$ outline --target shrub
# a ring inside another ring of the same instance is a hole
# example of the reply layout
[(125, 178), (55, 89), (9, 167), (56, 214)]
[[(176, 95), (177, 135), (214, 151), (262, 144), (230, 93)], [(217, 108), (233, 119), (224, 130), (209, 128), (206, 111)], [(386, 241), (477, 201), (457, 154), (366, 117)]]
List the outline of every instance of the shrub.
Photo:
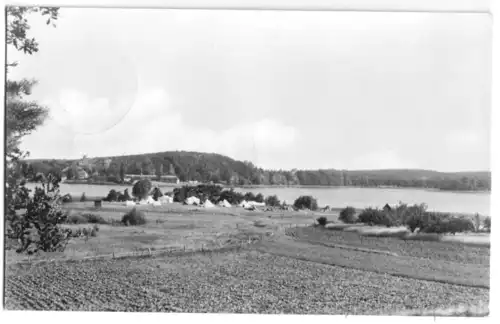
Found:
[(351, 207), (349, 206), (341, 210), (339, 217), (339, 221), (340, 220), (345, 223), (349, 224), (356, 223), (357, 219), (356, 215), (356, 211), (354, 207)]
[(274, 207), (279, 207), (280, 205), (280, 201), (276, 195), (272, 195), (267, 197), (266, 197), (265, 201), (266, 205)]
[(146, 219), (145, 214), (143, 211), (138, 210), (134, 207), (133, 209), (126, 213), (122, 218), (121, 222), (125, 225), (142, 225), (146, 223)]
[(423, 224), (421, 228), (421, 232), (426, 233), (439, 233), (437, 234), (451, 233), (453, 234), (461, 232), (475, 231), (475, 227), (473, 221), (470, 219), (462, 217), (453, 217), (449, 218), (445, 217), (438, 218), (434, 217), (427, 217), (423, 222)]
[(100, 224), (105, 224), (107, 223), (100, 215), (91, 213), (83, 213), (82, 215), (87, 221), (87, 223)]
[(68, 203), (72, 202), (72, 196), (69, 194), (67, 194), (62, 197), (62, 202), (64, 203)]
[(486, 231), (490, 232), (491, 230), (491, 218), (492, 217), (488, 216), (484, 219), (484, 227)]
[(85, 192), (83, 192), (80, 198), (80, 202), (85, 202), (86, 201), (86, 197)]
[(162, 193), (161, 190), (157, 187), (155, 187), (152, 192), (152, 197), (155, 201), (159, 201), (157, 200), (164, 195)]
[(393, 213), (377, 209), (371, 208), (366, 208), (359, 214), (358, 218), (358, 222), (359, 222), (371, 225), (381, 225), (389, 227), (400, 225), (398, 220)]
[(327, 218), (324, 216), (320, 216), (322, 217), (317, 218), (317, 221), (319, 225), (324, 226), (325, 226), (327, 222)]
[(244, 195), (243, 199), (247, 201), (256, 201), (256, 197), (254, 193), (252, 192), (248, 192)]
[(255, 201), (260, 203), (264, 202), (264, 196), (260, 193), (258, 193), (255, 197)]
[(147, 198), (152, 187), (151, 181), (147, 179), (143, 179), (136, 182), (133, 187), (132, 192), (133, 196), (139, 199), (143, 199)]
[(300, 196), (300, 197), (296, 199), (294, 203), (294, 207), (298, 209), (302, 209), (317, 210), (318, 207), (317, 200), (311, 196)]
[(229, 190), (223, 190), (220, 195), (218, 199), (216, 198), (218, 197), (211, 197), (213, 201), (217, 202), (220, 201), (227, 200), (230, 204), (235, 205), (239, 204), (242, 200), (243, 202), (244, 197), (241, 193), (237, 192), (232, 188)]
[(119, 194), (116, 190), (112, 189), (111, 189), (108, 194), (103, 200), (109, 202), (114, 202), (118, 201)]
[(124, 190), (124, 192), (123, 197), (125, 201), (133, 200), (132, 199), (132, 198), (129, 193), (128, 190), (128, 188)]
[(68, 216), (67, 222), (71, 224), (83, 224), (88, 223), (87, 219), (81, 215), (79, 214), (76, 214)]
[[(64, 251), (65, 248), (71, 236), (71, 230), (63, 228), (59, 226), (67, 221), (68, 214), (61, 210), (59, 190), (60, 177), (49, 173), (47, 178), (42, 180), (42, 188), (36, 187), (33, 197), (24, 194), (30, 192), (22, 186), (17, 186), (15, 183), (16, 178), (8, 174), (8, 180), (6, 188), (6, 193), (7, 211), (6, 209), (7, 230), (6, 237), (20, 243), (15, 252), (32, 254), (40, 250), (46, 252)], [(22, 206), (26, 209), (22, 215), (16, 214), (16, 206)]]

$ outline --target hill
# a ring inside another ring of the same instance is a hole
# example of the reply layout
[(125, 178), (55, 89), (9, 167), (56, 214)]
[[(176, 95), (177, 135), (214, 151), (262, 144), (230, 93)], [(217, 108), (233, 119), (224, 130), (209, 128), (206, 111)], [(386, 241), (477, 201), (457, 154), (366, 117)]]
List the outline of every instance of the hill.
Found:
[(441, 172), (430, 170), (407, 169), (363, 170), (338, 170), (334, 169), (312, 170), (265, 170), (254, 165), (248, 161), (239, 161), (220, 154), (183, 151), (163, 152), (121, 156), (89, 158), (78, 160), (55, 160), (33, 159), (25, 161), (25, 170), (30, 174), (54, 172), (59, 173), (66, 168), (77, 165), (95, 177), (106, 177), (119, 182), (124, 174), (176, 174), (181, 181), (192, 181), (226, 183), (234, 185), (289, 185), (340, 186), (355, 186), (372, 187), (383, 186), (432, 188), (446, 190), (462, 190), (482, 191), (491, 190), (491, 173), (486, 171), (470, 172)]

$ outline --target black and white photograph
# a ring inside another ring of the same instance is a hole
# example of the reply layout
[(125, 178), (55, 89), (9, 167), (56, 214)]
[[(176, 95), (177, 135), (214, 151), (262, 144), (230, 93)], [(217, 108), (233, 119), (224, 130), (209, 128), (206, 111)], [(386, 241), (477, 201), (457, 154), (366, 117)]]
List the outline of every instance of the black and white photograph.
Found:
[(21, 6), (5, 4), (4, 173), (3, 307), (5, 311), (47, 311), (177, 313), (440, 316), (485, 317), (490, 316), (490, 255), (492, 167), (491, 158), (493, 16), (489, 12), (302, 10)]

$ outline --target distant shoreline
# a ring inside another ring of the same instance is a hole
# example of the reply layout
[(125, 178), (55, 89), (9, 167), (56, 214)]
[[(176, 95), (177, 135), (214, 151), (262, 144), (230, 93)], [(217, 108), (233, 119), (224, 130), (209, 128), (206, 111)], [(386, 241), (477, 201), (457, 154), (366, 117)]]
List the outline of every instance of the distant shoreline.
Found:
[[(217, 184), (225, 188), (255, 189), (292, 188), (329, 189), (353, 189), (357, 188), (376, 189), (386, 189), (409, 190), (420, 190), (436, 192), (461, 193), (485, 193), (491, 194), (491, 190), (448, 190), (436, 188), (410, 187), (382, 186), (342, 186), (320, 185), (231, 185)], [(72, 181), (70, 182), (64, 181), (63, 184), (72, 185), (93, 185), (128, 187), (134, 184), (129, 184), (109, 182), (95, 182), (90, 183), (86, 181)], [(153, 181), (153, 184), (160, 187), (181, 187), (187, 185), (195, 186), (203, 183), (194, 184), (182, 183), (177, 184), (158, 182)]]

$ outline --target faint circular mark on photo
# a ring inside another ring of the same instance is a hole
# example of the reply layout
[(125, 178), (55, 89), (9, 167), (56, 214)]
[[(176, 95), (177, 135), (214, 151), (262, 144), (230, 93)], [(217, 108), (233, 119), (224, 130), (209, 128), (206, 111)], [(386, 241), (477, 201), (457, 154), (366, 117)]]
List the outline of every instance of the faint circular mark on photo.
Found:
[(138, 86), (138, 77), (135, 63), (118, 44), (100, 46), (99, 42), (92, 42), (88, 41), (75, 47), (70, 46), (61, 55), (65, 56), (58, 65), (53, 77), (57, 84), (52, 87), (50, 108), (52, 117), (55, 121), (65, 127), (70, 128), (73, 133), (78, 134), (90, 135), (104, 132), (112, 128), (123, 120), (134, 104)]

